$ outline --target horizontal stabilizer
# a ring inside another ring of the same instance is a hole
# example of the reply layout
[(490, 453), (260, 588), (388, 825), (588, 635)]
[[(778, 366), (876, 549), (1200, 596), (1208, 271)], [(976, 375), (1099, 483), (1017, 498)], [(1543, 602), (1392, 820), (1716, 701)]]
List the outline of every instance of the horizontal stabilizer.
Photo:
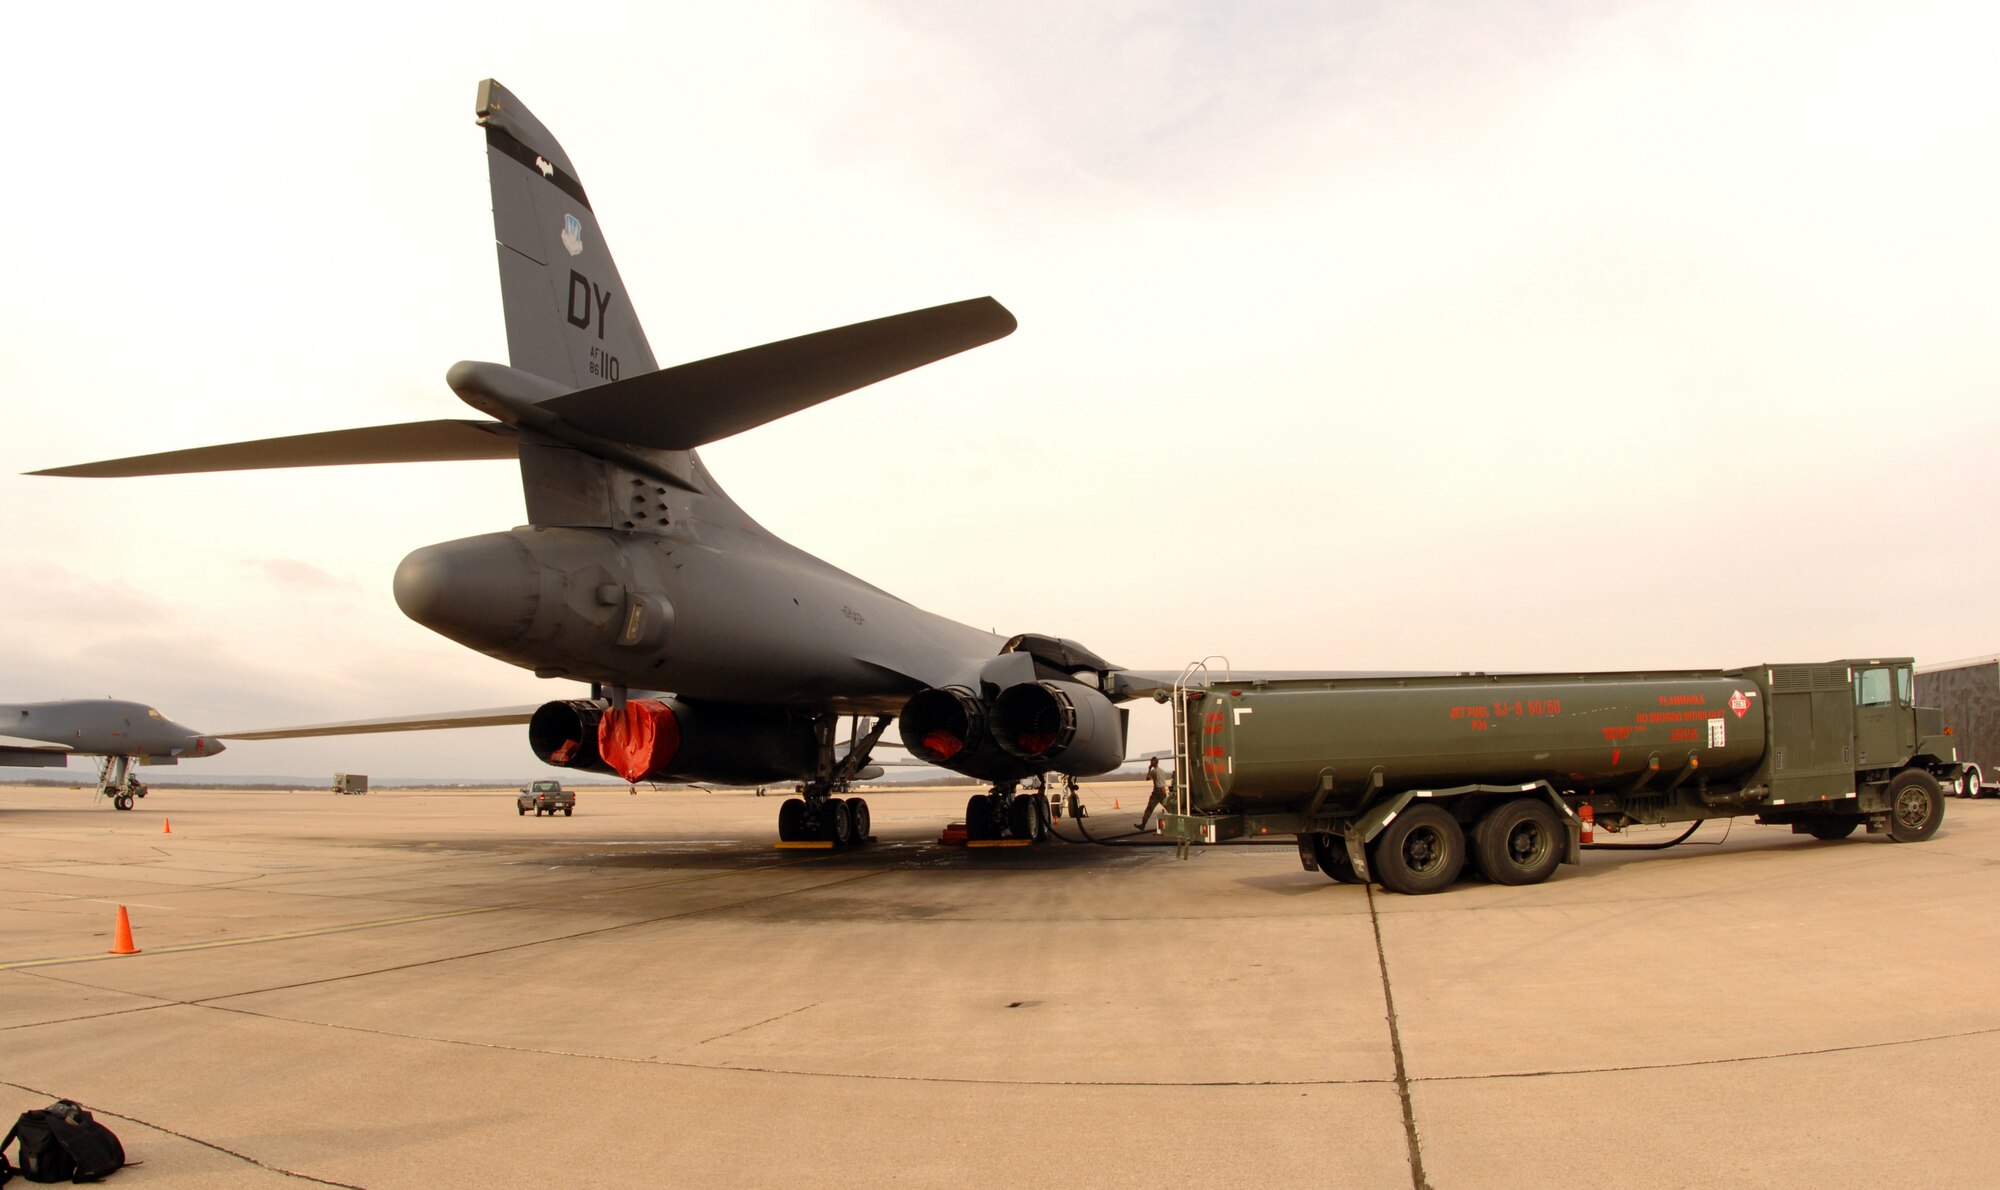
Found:
[(0, 736), (0, 749), (11, 750), (42, 751), (60, 753), (68, 753), (73, 750), (68, 745), (39, 740)]
[(1016, 329), (1016, 319), (991, 297), (949, 304), (806, 335), (604, 384), (547, 400), (540, 405), (578, 429), (619, 443), (666, 450), (692, 450), (882, 380), (1001, 338)]
[(538, 706), (517, 706), (422, 715), (402, 716), (314, 725), (216, 733), (218, 738), (236, 740), (282, 739), (528, 724)]
[(517, 455), (515, 430), (500, 423), (458, 420), (435, 420), (298, 435), (175, 451), (31, 472), (35, 475), (104, 478), (380, 463), (512, 459)]

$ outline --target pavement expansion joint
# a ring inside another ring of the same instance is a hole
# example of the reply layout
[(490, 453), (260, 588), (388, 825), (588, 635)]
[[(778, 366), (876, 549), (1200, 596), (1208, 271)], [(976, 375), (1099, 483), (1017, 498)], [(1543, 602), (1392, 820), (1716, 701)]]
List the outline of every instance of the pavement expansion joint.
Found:
[(1380, 916), (1376, 911), (1376, 898), (1372, 884), (1364, 886), (1370, 913), (1370, 921), (1376, 949), (1395, 1071), (1395, 1081), (1401, 1105), (1413, 1190), (1431, 1190), (1424, 1171), (1420, 1136), (1414, 1116), (1414, 1108), (1386, 956), (1382, 937)]
[(1475, 1074), (1416, 1076), (1408, 1080), (1413, 1083), (1475, 1082), (1643, 1072), (1748, 1064), (1923, 1045), (2000, 1034), (2000, 1025), (1942, 1034), (1769, 1053), (1740, 1055), (1680, 1061), (1532, 1071), (1504, 1071)]
[(330, 1021), (320, 1021), (206, 1001), (180, 1002), (177, 1006), (240, 1015), (274, 1022), (446, 1046), (631, 1065), (750, 1075), (870, 1082), (1012, 1087), (1169, 1088), (1252, 1089), (1274, 1087), (1387, 1086), (1393, 1080), (1377, 1077), (1298, 1079), (1020, 1079), (824, 1070), (687, 1061), (652, 1056), (608, 1054), (409, 1033)]

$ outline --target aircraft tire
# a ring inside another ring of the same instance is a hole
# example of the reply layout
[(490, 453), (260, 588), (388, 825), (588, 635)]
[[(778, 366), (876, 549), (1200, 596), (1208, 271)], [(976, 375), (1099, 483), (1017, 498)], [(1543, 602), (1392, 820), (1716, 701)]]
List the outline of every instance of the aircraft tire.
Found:
[(133, 800), (130, 794), (121, 793), (113, 796), (113, 804), (115, 809), (121, 811), (129, 811), (133, 809)]
[(975, 794), (968, 798), (965, 814), (966, 835), (968, 840), (984, 840), (992, 837), (992, 827), (989, 794)]
[(853, 841), (852, 820), (845, 798), (827, 798), (823, 804), (822, 837), (838, 848), (849, 846)]
[(872, 824), (872, 814), (864, 798), (848, 798), (847, 807), (853, 844), (859, 846), (869, 841)]
[(1048, 819), (1037, 794), (1023, 794), (1014, 798), (1009, 808), (1008, 823), (1010, 832), (1015, 838), (1025, 840), (1031, 843), (1041, 843), (1046, 837)]
[(1462, 829), (1454, 817), (1439, 806), (1426, 804), (1406, 809), (1375, 840), (1370, 857), (1373, 873), (1388, 890), (1408, 895), (1421, 895), (1440, 891), (1455, 882), (1465, 861), (1466, 843)]
[(1348, 855), (1344, 836), (1325, 832), (1315, 832), (1312, 836), (1311, 843), (1314, 860), (1321, 871), (1332, 880), (1343, 883), (1359, 883), (1360, 879)]
[(1906, 769), (1889, 782), (1887, 794), (1889, 802), (1889, 834), (1892, 841), (1900, 843), (1925, 841), (1935, 835), (1942, 820), (1944, 809), (1941, 787), (1932, 775), (1920, 769)]
[(781, 803), (778, 815), (778, 831), (780, 841), (787, 842), (804, 841), (805, 834), (804, 825), (806, 804), (802, 798), (792, 797)]
[(1548, 803), (1537, 798), (1517, 798), (1490, 809), (1475, 826), (1472, 851), (1476, 854), (1479, 870), (1493, 883), (1513, 886), (1537, 884), (1553, 875), (1561, 861), (1565, 844), (1565, 830)]

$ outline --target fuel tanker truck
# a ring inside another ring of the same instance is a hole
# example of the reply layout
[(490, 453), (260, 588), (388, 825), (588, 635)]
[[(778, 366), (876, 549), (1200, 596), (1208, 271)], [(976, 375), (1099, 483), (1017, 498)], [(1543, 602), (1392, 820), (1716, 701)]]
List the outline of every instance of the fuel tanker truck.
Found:
[(1495, 883), (1526, 886), (1549, 878), (1561, 863), (1578, 864), (1586, 823), (1614, 832), (1633, 826), (1745, 816), (1823, 840), (1841, 840), (1861, 828), (1902, 843), (1930, 839), (1942, 821), (1943, 791), (1963, 780), (1958, 748), (1939, 711), (1913, 705), (1911, 659), (1896, 658), (1669, 672), (1214, 680), (1205, 664), (1190, 666), (1172, 693), (1177, 764), (1162, 831), (1189, 848), (1245, 836), (1296, 834), (1302, 864), (1341, 882), (1376, 882), (1403, 894), (1433, 893), (1449, 886), (1469, 867)]

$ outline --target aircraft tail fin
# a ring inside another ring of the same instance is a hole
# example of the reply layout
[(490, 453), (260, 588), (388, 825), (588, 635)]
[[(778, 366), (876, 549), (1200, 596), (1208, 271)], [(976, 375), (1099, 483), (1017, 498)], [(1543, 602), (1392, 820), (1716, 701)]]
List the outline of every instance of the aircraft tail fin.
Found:
[(578, 389), (656, 370), (657, 366), (585, 191), (560, 143), (520, 100), (495, 80), (487, 79), (478, 88), (476, 117), (486, 132), (494, 221), (511, 366)]

